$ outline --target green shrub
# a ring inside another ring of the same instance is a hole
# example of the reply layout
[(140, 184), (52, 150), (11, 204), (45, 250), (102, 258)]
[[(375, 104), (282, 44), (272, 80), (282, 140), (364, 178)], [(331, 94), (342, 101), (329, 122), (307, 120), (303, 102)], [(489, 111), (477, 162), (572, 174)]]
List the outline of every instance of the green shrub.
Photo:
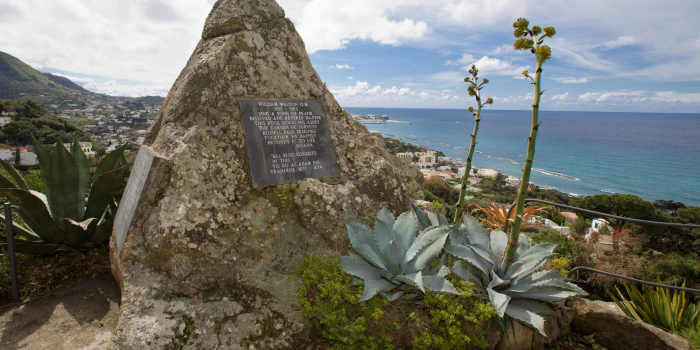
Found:
[(483, 335), (486, 324), (496, 314), (489, 302), (483, 302), (472, 296), (469, 283), (452, 278), (450, 279), (461, 293), (461, 296), (436, 294), (428, 291), (424, 298), (411, 301), (400, 299), (394, 302), (389, 302), (382, 298), (373, 298), (365, 302), (357, 303), (363, 293), (363, 282), (353, 282), (353, 277), (342, 271), (337, 257), (325, 258), (314, 256), (305, 258), (304, 263), (299, 271), (304, 283), (298, 295), (301, 307), (306, 317), (310, 319), (326, 345), (331, 349), (447, 349), (486, 348), (488, 344)]

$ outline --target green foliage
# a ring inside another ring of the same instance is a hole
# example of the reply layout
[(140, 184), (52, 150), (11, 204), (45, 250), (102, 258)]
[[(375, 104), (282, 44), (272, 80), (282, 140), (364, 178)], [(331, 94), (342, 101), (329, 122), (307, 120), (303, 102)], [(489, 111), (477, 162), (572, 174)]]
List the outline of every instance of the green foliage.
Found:
[(292, 200), (295, 193), (296, 193), (297, 189), (296, 187), (289, 187), (276, 191), (269, 195), (268, 200), (276, 207), (280, 208), (284, 206)]
[(18, 114), (13, 117), (13, 121), (7, 124), (3, 128), (4, 139), (0, 140), (12, 146), (23, 146), (31, 143), (32, 136), (36, 137), (41, 143), (48, 144), (54, 144), (60, 139), (64, 142), (72, 142), (76, 139), (87, 142), (91, 141), (89, 137), (70, 123), (53, 115), (31, 100), (22, 101), (0, 100), (0, 103), (6, 111), (13, 111)]
[[(560, 255), (559, 259), (565, 259), (569, 264), (569, 266), (586, 266), (590, 264), (589, 260), (590, 252), (587, 246), (580, 240), (568, 237), (560, 232), (546, 228), (541, 228), (537, 234), (530, 237), (531, 244), (547, 243), (553, 243), (557, 245), (554, 252)], [(564, 260), (558, 261), (563, 264)], [(567, 275), (563, 271), (562, 274)]]
[(700, 287), (700, 259), (692, 255), (683, 255), (676, 253), (671, 253), (656, 259), (647, 266), (647, 280), (659, 280), (664, 284), (679, 286), (684, 282), (690, 287), (696, 289)]
[(608, 290), (609, 295), (626, 315), (637, 320), (651, 324), (672, 333), (678, 332), (685, 328), (700, 329), (700, 307), (695, 304), (689, 303), (685, 295), (685, 291), (674, 291), (672, 292), (668, 289), (657, 287), (652, 288), (646, 285), (643, 286), (643, 293), (639, 291), (635, 285), (629, 285), (625, 284), (626, 291), (630, 298), (629, 302), (625, 297), (617, 286), (616, 288), (617, 296)]
[[(88, 162), (76, 139), (68, 152), (59, 140), (52, 154), (33, 138), (34, 148), (42, 170), (41, 175), (45, 193), (41, 193), (30, 189), (27, 183), (11, 165), (0, 160), (0, 164), (13, 180), (0, 176), (0, 192), (7, 197), (10, 202), (20, 208), (19, 214), (25, 226), (13, 224), (15, 232), (26, 239), (18, 242), (16, 248), (18, 252), (41, 255), (50, 254), (58, 249), (77, 248), (84, 248), (87, 243), (105, 245), (111, 234), (116, 205), (113, 196), (123, 185), (124, 172), (128, 165), (122, 163), (122, 154), (126, 145), (119, 148), (102, 159), (96, 169), (91, 184)], [(91, 188), (86, 201), (89, 185)], [(108, 206), (112, 211), (107, 211)]]
[(482, 302), (472, 296), (468, 283), (454, 279), (455, 287), (460, 291), (461, 295), (445, 295), (428, 292), (422, 300), (408, 301), (401, 299), (394, 302), (389, 302), (381, 298), (374, 298), (364, 303), (357, 303), (361, 296), (363, 286), (361, 282), (353, 283), (353, 277), (343, 272), (336, 257), (324, 258), (315, 256), (305, 258), (303, 266), (299, 270), (303, 283), (298, 296), (302, 310), (331, 349), (445, 349), (486, 348), (487, 344), (483, 336), (483, 324), (495, 315), (495, 310), (487, 303)]
[[(649, 202), (635, 195), (629, 194), (619, 194), (604, 194), (589, 196), (578, 198), (573, 201), (572, 205), (581, 208), (630, 218), (657, 221), (667, 221), (667, 217), (665, 217), (661, 211), (656, 208)], [(608, 219), (612, 225), (614, 230), (618, 231), (625, 225), (624, 221), (613, 219)], [(582, 213), (580, 215), (588, 219), (594, 219), (597, 215)]]
[(555, 302), (573, 296), (586, 294), (581, 288), (567, 281), (560, 272), (542, 270), (548, 259), (556, 255), (553, 251), (557, 245), (552, 243), (540, 243), (531, 247), (528, 237), (523, 234), (520, 235), (512, 264), (503, 269), (502, 261), (506, 258), (502, 253), (509, 242), (508, 236), (503, 231), (493, 230), (488, 234), (475, 218), (465, 215), (463, 221), (463, 229), (455, 232), (450, 237), (450, 243), (444, 247), (448, 253), (461, 261), (450, 271), (464, 280), (474, 284), (473, 290), (477, 293), (488, 297), (501, 318), (508, 316), (532, 327), (544, 335), (544, 315), (550, 314), (552, 310), (542, 301)]
[(455, 204), (458, 200), (459, 192), (440, 178), (430, 178), (432, 179), (425, 180), (422, 185), (422, 189), (427, 189), (430, 193), (440, 199), (441, 201), (451, 205)]
[(344, 271), (363, 280), (365, 287), (360, 302), (369, 300), (378, 294), (388, 300), (393, 301), (405, 295), (408, 298), (414, 298), (424, 294), (427, 287), (438, 293), (460, 294), (446, 278), (450, 270), (442, 266), (438, 266), (431, 270), (429, 264), (439, 256), (441, 252), (448, 235), (455, 230), (447, 224), (446, 219), (439, 214), (428, 213), (428, 217), (414, 205), (412, 210), (406, 211), (397, 218), (390, 212), (384, 208), (377, 213), (374, 223), (374, 230), (356, 222), (346, 224), (352, 249), (352, 255), (340, 257), (339, 261)]

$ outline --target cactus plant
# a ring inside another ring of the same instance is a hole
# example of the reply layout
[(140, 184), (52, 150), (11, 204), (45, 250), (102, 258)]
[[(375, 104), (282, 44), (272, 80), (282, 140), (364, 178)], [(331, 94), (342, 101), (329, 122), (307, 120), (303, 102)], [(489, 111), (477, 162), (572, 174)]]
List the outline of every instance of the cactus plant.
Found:
[(447, 224), (445, 218), (438, 214), (429, 213), (430, 222), (419, 208), (414, 205), (412, 210), (406, 211), (396, 218), (386, 208), (379, 211), (374, 222), (374, 230), (355, 222), (346, 224), (352, 248), (351, 255), (340, 257), (339, 261), (344, 271), (364, 281), (364, 292), (359, 302), (368, 300), (379, 294), (386, 299), (392, 301), (404, 295), (414, 297), (419, 295), (418, 291), (424, 294), (426, 288), (439, 293), (460, 294), (445, 277), (451, 271), (442, 265), (430, 270), (429, 264), (440, 255), (448, 235), (455, 229)]
[(453, 222), (457, 223), (461, 220), (461, 216), (464, 211), (466, 206), (466, 202), (465, 198), (469, 175), (471, 168), (471, 164), (476, 144), (476, 137), (478, 132), (482, 107), (488, 104), (493, 104), (493, 100), (490, 96), (483, 104), (481, 101), (480, 90), (484, 87), (482, 86), (489, 83), (488, 79), (483, 79), (482, 83), (478, 84), (478, 70), (474, 64), (469, 70), (469, 72), (472, 76), (471, 78), (467, 77), (463, 80), (470, 84), (468, 88), (469, 95), (474, 97), (477, 103), (477, 110), (470, 106), (468, 110), (472, 113), (475, 118), (474, 130), (471, 135), (471, 141), (465, 166), (465, 171), (462, 180), (458, 202), (455, 208), (455, 216)]
[(531, 246), (528, 237), (521, 233), (518, 245), (515, 250), (513, 263), (506, 269), (502, 268), (503, 252), (510, 239), (503, 231), (495, 230), (489, 234), (474, 217), (463, 215), (464, 230), (459, 230), (452, 233), (449, 244), (444, 249), (451, 255), (462, 261), (454, 266), (451, 271), (462, 279), (473, 283), (475, 292), (488, 297), (501, 318), (507, 315), (533, 327), (544, 335), (544, 316), (552, 312), (542, 301), (554, 302), (573, 296), (586, 294), (582, 289), (571, 283), (558, 271), (539, 271), (549, 258), (556, 255), (553, 251), (557, 244), (543, 243)]
[(533, 26), (530, 30), (528, 21), (523, 18), (519, 18), (513, 25), (514, 31), (514, 35), (517, 39), (514, 44), (515, 50), (529, 50), (535, 55), (536, 61), (536, 69), (534, 79), (526, 69), (522, 74), (527, 78), (531, 80), (534, 86), (534, 101), (532, 106), (531, 131), (527, 139), (528, 143), (528, 148), (525, 162), (524, 163), (516, 204), (515, 215), (512, 229), (509, 235), (508, 244), (504, 253), (505, 257), (502, 262), (502, 269), (505, 270), (513, 263), (514, 256), (518, 245), (518, 239), (523, 219), (524, 208), (535, 151), (535, 146), (538, 129), (540, 125), (538, 118), (539, 104), (542, 93), (541, 86), (542, 64), (551, 58), (551, 49), (546, 45), (542, 45), (544, 38), (546, 37), (550, 38), (555, 35), (555, 29), (551, 27), (547, 27), (543, 29), (538, 26)]
[[(125, 170), (129, 167), (125, 164), (123, 154), (126, 144), (105, 156), (97, 166), (91, 182), (88, 161), (76, 139), (68, 152), (60, 139), (51, 153), (32, 137), (33, 147), (38, 159), (46, 194), (30, 190), (21, 175), (8, 163), (0, 160), (0, 164), (9, 174), (15, 183), (0, 175), (0, 194), (5, 195), (12, 204), (20, 208), (19, 214), (27, 227), (13, 223), (13, 230), (27, 240), (16, 241), (16, 248), (18, 252), (41, 255), (49, 254), (60, 248), (78, 248), (89, 242), (96, 244), (105, 244), (111, 235), (113, 214), (117, 212), (113, 194), (123, 186)], [(91, 183), (90, 196), (86, 199), (87, 189)], [(108, 206), (112, 209), (110, 214), (107, 210)]]

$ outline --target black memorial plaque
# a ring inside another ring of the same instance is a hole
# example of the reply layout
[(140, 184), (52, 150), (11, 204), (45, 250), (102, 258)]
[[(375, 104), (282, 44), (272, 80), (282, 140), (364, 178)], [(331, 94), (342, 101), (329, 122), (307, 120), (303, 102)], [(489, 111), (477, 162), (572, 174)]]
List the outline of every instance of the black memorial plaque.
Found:
[(121, 254), (122, 249), (135, 214), (138, 207), (146, 196), (146, 193), (152, 181), (152, 171), (161, 159), (156, 156), (145, 146), (141, 146), (138, 153), (129, 177), (129, 179), (118, 207), (114, 220), (113, 228), (118, 248), (118, 253)]
[(307, 178), (340, 177), (324, 101), (311, 99), (241, 99), (239, 102), (244, 130), (253, 188), (297, 181)]

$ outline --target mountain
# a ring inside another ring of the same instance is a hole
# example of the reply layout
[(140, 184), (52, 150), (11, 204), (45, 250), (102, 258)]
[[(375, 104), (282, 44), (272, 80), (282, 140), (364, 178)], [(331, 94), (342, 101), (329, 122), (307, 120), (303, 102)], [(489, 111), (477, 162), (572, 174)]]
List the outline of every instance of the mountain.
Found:
[(89, 93), (88, 91), (82, 88), (68, 79), (54, 75), (41, 73), (15, 57), (4, 52), (0, 52), (0, 99), (31, 99), (40, 103), (48, 101), (71, 99), (77, 94)]

